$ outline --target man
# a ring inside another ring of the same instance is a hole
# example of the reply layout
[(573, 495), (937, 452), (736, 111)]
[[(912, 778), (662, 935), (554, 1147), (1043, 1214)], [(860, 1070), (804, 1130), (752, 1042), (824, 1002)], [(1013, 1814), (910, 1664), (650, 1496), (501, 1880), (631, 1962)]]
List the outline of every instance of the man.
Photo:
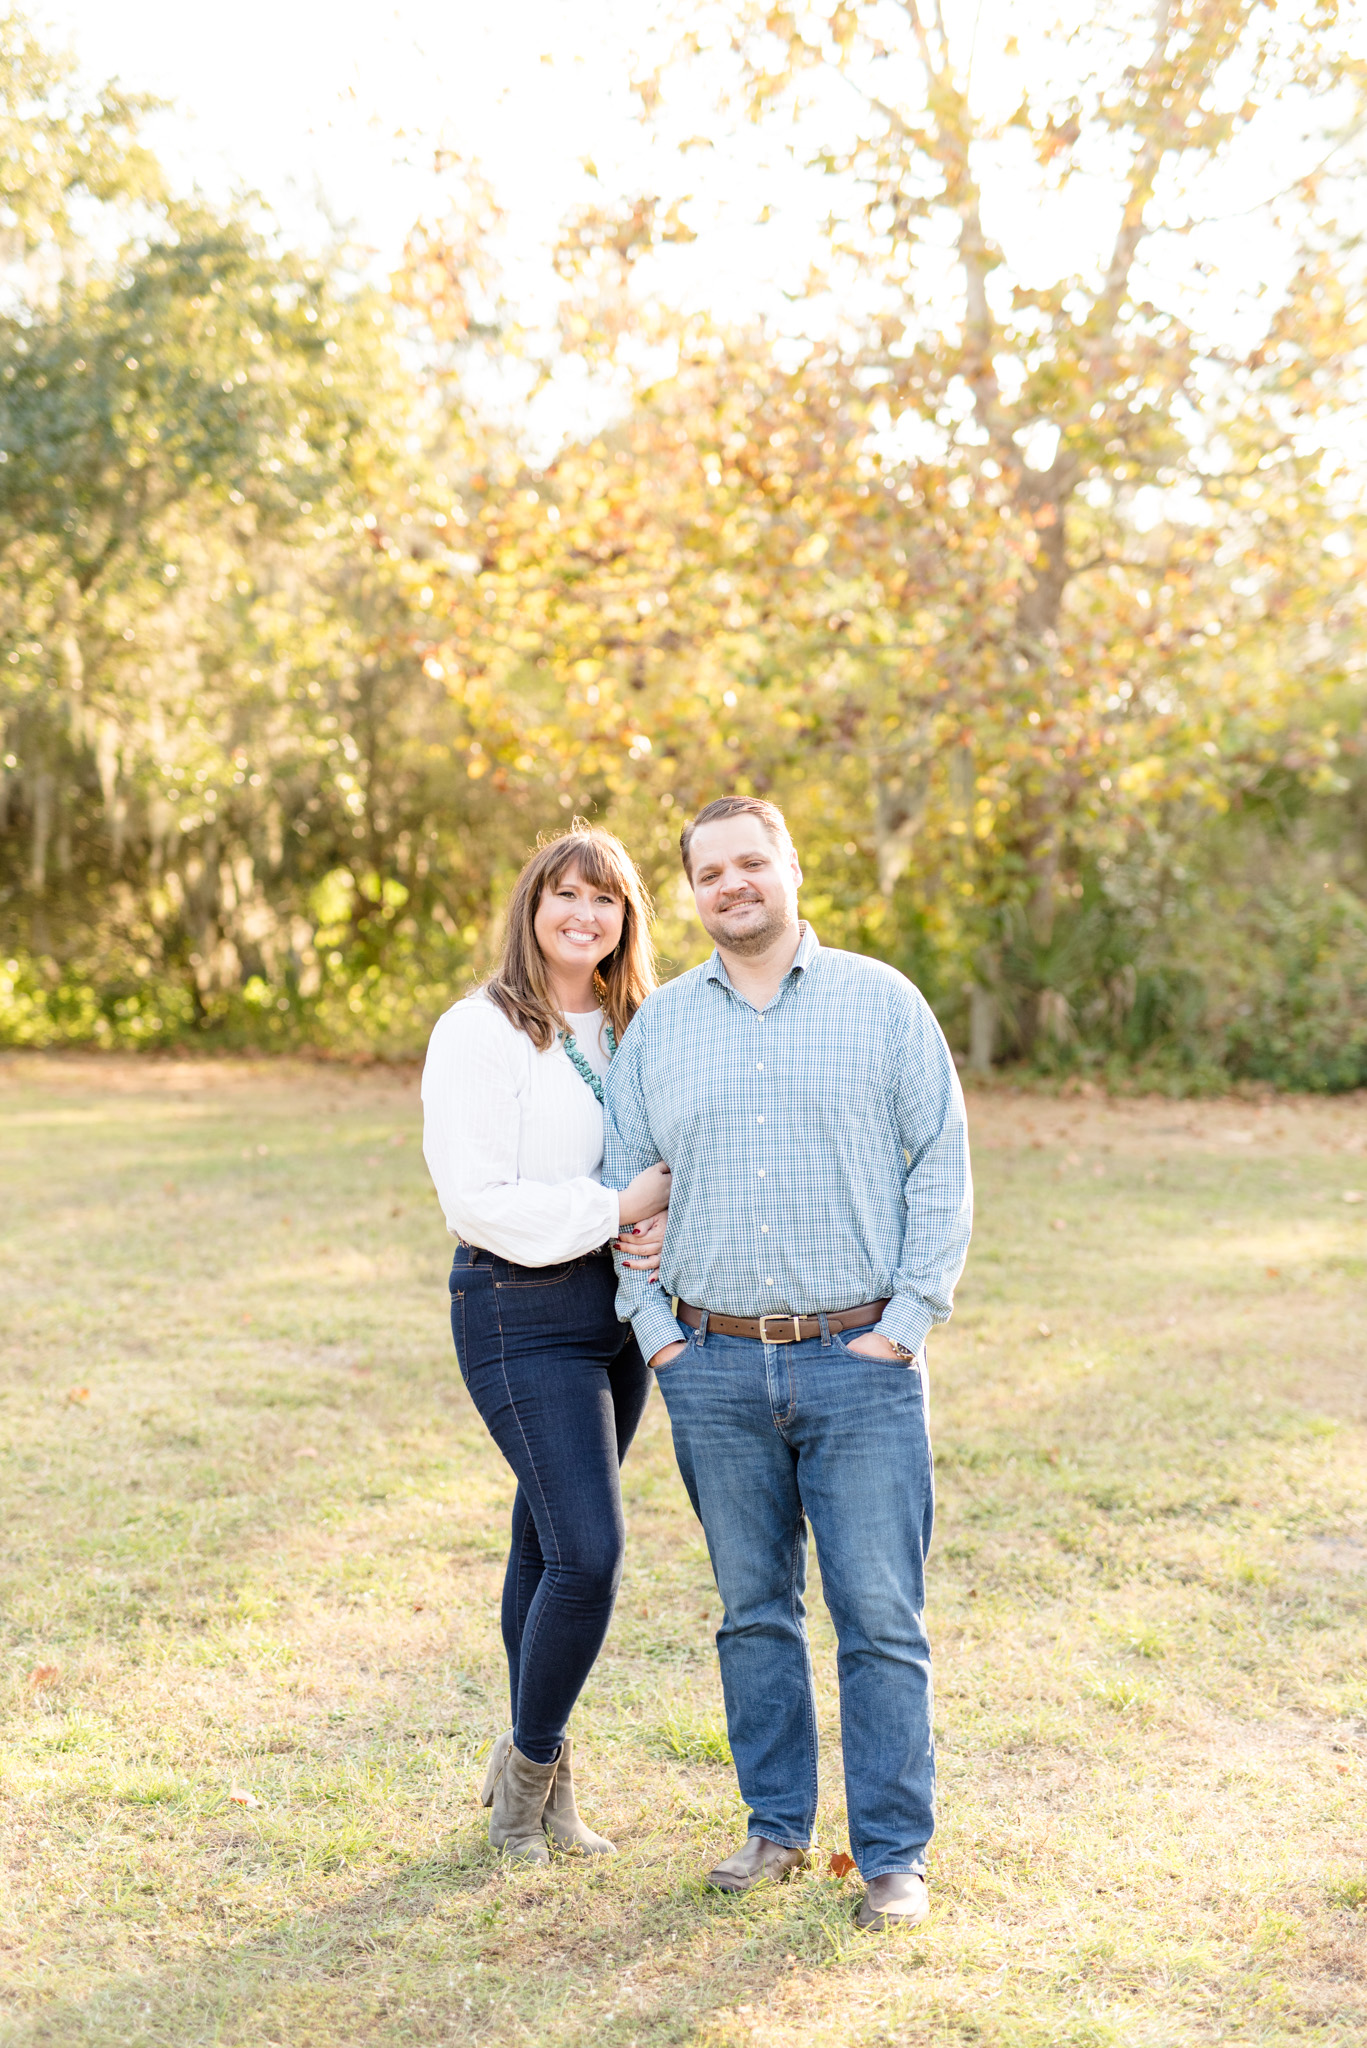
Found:
[(801, 870), (781, 812), (758, 799), (727, 798), (708, 805), (684, 830), (680, 847), (701, 920), (717, 947), (710, 960), (651, 995), (626, 1034), (606, 1085), (605, 1185), (621, 1187), (658, 1158), (672, 1169), (672, 1194), (658, 1281), (623, 1269), (617, 1303), (660, 1381), (683, 1479), (705, 1532), (725, 1615), (717, 1637), (732, 1752), (751, 1818), (747, 1843), (708, 1875), (713, 1886), (737, 1893), (805, 1866), (818, 1797), (816, 1714), (804, 1608), (807, 1517), (819, 1544), (823, 1588), (836, 1630), (850, 1846), (867, 1889), (856, 1916), (861, 1927), (911, 1926), (926, 1916), (925, 1857), (934, 1822), (931, 1666), (923, 1620), (925, 1563), (933, 1506), (924, 1349), (928, 1329), (948, 1317), (971, 1230), (971, 1192), (964, 1107), (953, 1061), (929, 1006), (905, 978), (884, 964), (822, 947), (797, 913)]

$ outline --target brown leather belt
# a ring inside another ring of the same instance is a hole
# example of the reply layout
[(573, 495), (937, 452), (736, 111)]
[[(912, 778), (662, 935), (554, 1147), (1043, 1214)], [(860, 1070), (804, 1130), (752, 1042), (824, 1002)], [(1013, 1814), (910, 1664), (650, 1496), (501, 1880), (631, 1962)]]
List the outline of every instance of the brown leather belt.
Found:
[[(821, 1316), (769, 1313), (759, 1318), (742, 1318), (707, 1312), (707, 1332), (776, 1344), (784, 1344), (820, 1338), (822, 1334)], [(879, 1321), (888, 1305), (888, 1299), (825, 1314), (825, 1323), (832, 1333), (871, 1327)], [(700, 1328), (704, 1312), (677, 1298), (672, 1305), (677, 1319), (691, 1328)]]

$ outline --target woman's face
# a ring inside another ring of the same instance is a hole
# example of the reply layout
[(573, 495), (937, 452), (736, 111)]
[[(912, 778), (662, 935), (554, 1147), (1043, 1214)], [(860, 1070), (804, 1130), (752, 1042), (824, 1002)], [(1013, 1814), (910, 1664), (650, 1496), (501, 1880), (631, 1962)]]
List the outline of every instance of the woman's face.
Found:
[(623, 899), (600, 887), (584, 881), (575, 862), (554, 886), (543, 889), (534, 917), (534, 934), (551, 974), (571, 974), (578, 980), (613, 952), (621, 937), (624, 920)]

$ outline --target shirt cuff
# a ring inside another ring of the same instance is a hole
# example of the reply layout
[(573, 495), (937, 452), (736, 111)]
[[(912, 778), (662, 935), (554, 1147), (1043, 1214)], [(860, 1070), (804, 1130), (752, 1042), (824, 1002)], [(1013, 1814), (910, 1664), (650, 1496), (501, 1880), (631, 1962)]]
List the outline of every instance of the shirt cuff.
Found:
[(935, 1321), (932, 1313), (922, 1301), (911, 1295), (897, 1295), (888, 1305), (874, 1332), (918, 1356)]
[(633, 1314), (632, 1325), (643, 1358), (647, 1363), (660, 1350), (673, 1343), (686, 1341), (686, 1333), (669, 1309), (667, 1297), (658, 1295)]

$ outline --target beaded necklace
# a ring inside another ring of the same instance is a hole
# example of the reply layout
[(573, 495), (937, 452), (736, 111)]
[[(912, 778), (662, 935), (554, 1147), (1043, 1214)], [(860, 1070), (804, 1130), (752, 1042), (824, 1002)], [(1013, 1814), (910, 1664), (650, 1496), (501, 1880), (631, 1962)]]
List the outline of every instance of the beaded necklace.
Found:
[[(573, 1066), (590, 1088), (601, 1106), (604, 1101), (604, 1091), (602, 1081), (580, 1050), (573, 1034), (563, 1029), (557, 1034)], [(606, 1027), (606, 1038), (609, 1060), (616, 1055), (618, 1045), (610, 1022)]]

